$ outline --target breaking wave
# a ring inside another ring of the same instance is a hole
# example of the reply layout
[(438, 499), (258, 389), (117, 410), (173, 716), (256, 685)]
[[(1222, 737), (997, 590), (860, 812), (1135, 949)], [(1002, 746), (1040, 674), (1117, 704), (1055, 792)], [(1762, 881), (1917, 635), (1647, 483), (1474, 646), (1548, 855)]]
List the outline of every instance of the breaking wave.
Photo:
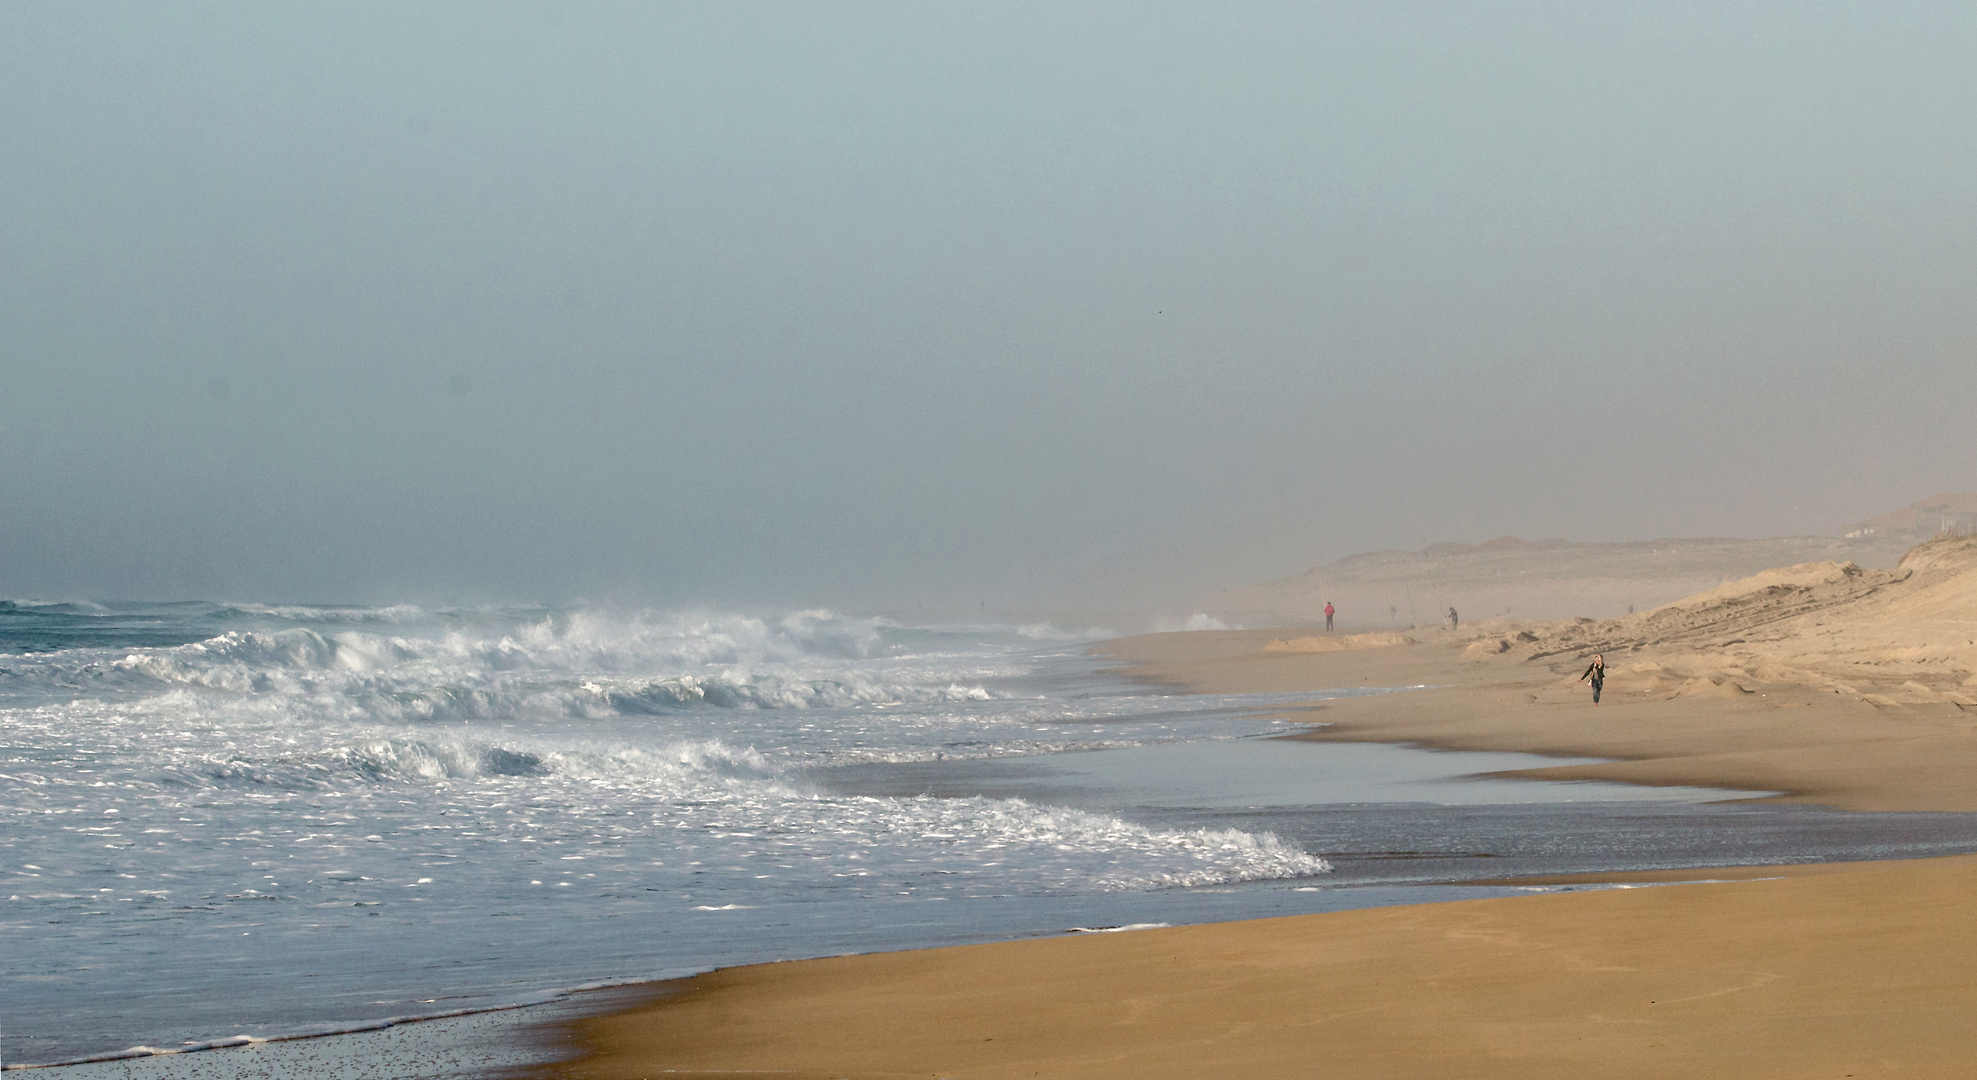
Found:
[[(761, 926), (798, 953), (884, 945), (901, 925), (940, 925), (940, 900), (1003, 903), (1304, 877), (1327, 872), (1326, 861), (1266, 833), (1149, 827), (1103, 813), (989, 795), (867, 794), (844, 777), (904, 763), (1038, 754), (1230, 735), (1234, 704), (1119, 686), (1082, 658), (1082, 633), (1045, 624), (920, 627), (817, 610), (767, 617), (738, 613), (223, 604), (0, 604), (0, 818), (0, 923), (20, 977), (56, 981), (100, 1011), (85, 1025), (64, 997), (19, 1020), (45, 1033), (48, 1060), (105, 1050), (87, 1031), (130, 1031), (123, 1045), (229, 1033), (269, 995), (318, 1009), (332, 983), (353, 1016), (441, 980), (480, 993), (569, 984), (621, 969), (625, 928), (646, 927), (654, 954), (692, 947), (722, 963), (761, 957)], [(147, 980), (183, 987), (207, 1020), (189, 1021), (182, 1001), (151, 1004), (118, 997)], [(274, 973), (249, 990), (212, 957), (246, 951)], [(850, 939), (838, 936), (838, 916), (855, 909), (875, 921)], [(350, 964), (351, 951), (388, 950), (404, 964)], [(729, 937), (706, 938), (706, 921), (730, 920)]]

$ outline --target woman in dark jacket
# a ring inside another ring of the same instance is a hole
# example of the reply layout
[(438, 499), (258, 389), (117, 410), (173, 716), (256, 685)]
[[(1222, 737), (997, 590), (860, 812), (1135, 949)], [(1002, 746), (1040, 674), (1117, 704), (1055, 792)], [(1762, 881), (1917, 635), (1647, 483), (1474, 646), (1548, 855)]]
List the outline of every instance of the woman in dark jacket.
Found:
[(1605, 667), (1602, 654), (1596, 654), (1591, 663), (1578, 681), (1584, 682), (1590, 680), (1593, 691), (1593, 703), (1598, 704), (1600, 699), (1605, 673)]

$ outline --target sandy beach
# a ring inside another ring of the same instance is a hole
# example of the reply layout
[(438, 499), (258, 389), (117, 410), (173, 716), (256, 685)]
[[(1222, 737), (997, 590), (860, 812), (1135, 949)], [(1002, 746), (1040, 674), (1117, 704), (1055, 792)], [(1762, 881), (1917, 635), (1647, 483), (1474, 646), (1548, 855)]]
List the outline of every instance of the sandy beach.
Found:
[[(1500, 899), (736, 968), (657, 987), (651, 1004), (577, 1025), (569, 1036), (592, 1052), (564, 1075), (601, 1078), (681, 1075), (842, 1077), (1555, 1076), (1964, 1076), (1977, 1050), (1966, 1016), (1977, 995), (1977, 933), (1962, 912), (1977, 885), (1977, 856), (1709, 873), (1710, 883)], [(1975, 810), (1977, 634), (1977, 540), (1925, 544), (1891, 571), (1819, 562), (1771, 571), (1623, 619), (1480, 625), (1311, 641), (1308, 629), (1179, 633), (1123, 639), (1102, 647), (1140, 678), (1207, 692), (1295, 692), (1345, 686), (1426, 687), (1288, 710), (1305, 737), (1608, 758), (1608, 763), (1528, 770), (1525, 776), (1743, 788), (1856, 810)], [(1605, 653), (1610, 673), (1601, 705), (1576, 679), (1595, 650)], [(1603, 881), (1697, 878), (1666, 873), (1603, 876)]]

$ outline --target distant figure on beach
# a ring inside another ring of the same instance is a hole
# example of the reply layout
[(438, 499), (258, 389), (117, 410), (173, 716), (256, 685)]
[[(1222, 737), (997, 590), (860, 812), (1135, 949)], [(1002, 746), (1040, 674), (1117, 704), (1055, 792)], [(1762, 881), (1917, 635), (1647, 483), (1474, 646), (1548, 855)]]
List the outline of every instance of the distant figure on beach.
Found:
[(1333, 625), (1335, 610), (1331, 602), (1328, 599), (1324, 607), (1325, 623), (1325, 629), (1328, 633), (1333, 630)]
[(1390, 605), (1390, 623), (1396, 625), (1397, 625), (1397, 606)]
[(1597, 705), (1600, 699), (1605, 672), (1602, 654), (1596, 654), (1585, 673), (1581, 677), (1580, 682), (1590, 681), (1593, 692), (1593, 702)]
[(1452, 632), (1457, 630), (1459, 623), (1459, 618), (1456, 609), (1451, 606), (1448, 610), (1447, 616), (1449, 628)]

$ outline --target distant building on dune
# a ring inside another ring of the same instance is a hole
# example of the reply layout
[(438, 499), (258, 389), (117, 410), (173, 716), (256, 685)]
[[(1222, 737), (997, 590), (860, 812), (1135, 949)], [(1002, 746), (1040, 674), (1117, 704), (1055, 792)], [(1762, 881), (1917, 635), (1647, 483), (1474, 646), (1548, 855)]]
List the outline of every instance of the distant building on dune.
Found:
[(1909, 506), (1845, 526), (1841, 530), (1843, 536), (1850, 539), (1905, 539), (1918, 541), (1945, 534), (1977, 534), (1977, 494), (1943, 493), (1919, 500)]

